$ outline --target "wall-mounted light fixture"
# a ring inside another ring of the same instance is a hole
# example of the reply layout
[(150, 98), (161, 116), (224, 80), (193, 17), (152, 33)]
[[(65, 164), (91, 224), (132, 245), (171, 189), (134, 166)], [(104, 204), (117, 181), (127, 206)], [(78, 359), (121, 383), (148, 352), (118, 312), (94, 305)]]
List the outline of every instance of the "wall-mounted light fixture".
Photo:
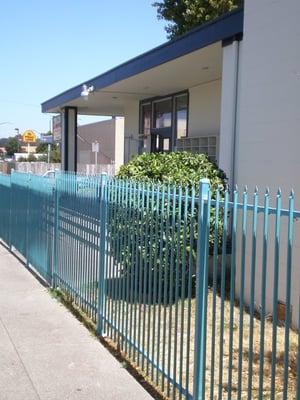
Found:
[(88, 100), (88, 98), (89, 94), (93, 92), (94, 90), (94, 86), (88, 86), (85, 84), (83, 84), (82, 89), (81, 96), (82, 96), (84, 100)]

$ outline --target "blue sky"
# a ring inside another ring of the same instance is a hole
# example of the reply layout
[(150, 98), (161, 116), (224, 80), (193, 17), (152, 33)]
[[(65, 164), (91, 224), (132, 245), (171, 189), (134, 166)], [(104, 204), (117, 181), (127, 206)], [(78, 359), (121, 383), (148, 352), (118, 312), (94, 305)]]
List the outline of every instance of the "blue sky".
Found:
[(0, 17), (1, 52), (0, 63), (0, 137), (15, 134), (14, 127), (22, 132), (27, 129), (34, 129), (39, 132), (48, 131), (50, 116), (40, 112), (40, 103), (65, 90), (79, 83), (95, 76), (165, 41), (164, 21), (157, 21), (156, 10), (151, 4), (154, 0), (112, 0), (108, 1), (94, 0), (55, 0), (48, 2), (37, 0), (2, 1)]

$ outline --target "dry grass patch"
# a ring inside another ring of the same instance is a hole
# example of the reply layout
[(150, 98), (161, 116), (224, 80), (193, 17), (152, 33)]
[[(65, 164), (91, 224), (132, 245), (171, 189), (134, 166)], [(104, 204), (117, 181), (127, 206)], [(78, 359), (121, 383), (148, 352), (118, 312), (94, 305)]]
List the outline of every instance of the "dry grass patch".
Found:
[[(188, 392), (193, 393), (195, 315), (195, 300), (180, 299), (177, 303), (165, 307), (161, 305), (135, 304), (119, 301), (108, 301), (115, 326), (120, 326), (120, 333), (108, 327), (108, 332), (119, 344), (120, 349), (130, 355), (139, 369), (147, 373), (156, 386), (167, 396), (177, 398), (185, 398)], [(235, 305), (233, 311), (233, 330), (232, 347), (230, 347), (230, 301), (224, 300), (224, 310), (223, 339), (221, 327), (222, 302), (218, 295), (214, 298), (213, 293), (209, 291), (208, 300), (207, 336), (206, 357), (206, 388), (207, 398), (211, 395), (213, 399), (219, 399), (219, 387), (221, 387), (221, 398), (228, 399), (230, 351), (232, 351), (231, 399), (237, 399), (240, 379), (241, 398), (248, 399), (248, 384), (252, 385), (252, 399), (258, 398), (259, 388), (261, 341), (261, 320), (253, 318), (253, 350), (249, 349), (250, 329), (250, 316), (244, 309), (241, 316), (239, 307)], [(270, 398), (271, 388), (271, 369), (273, 328), (271, 320), (265, 320), (265, 332), (263, 366), (264, 379), (263, 386), (263, 394), (266, 399)], [(298, 336), (297, 332), (289, 330), (288, 400), (296, 399)], [(277, 326), (277, 340), (275, 385), (276, 399), (282, 399), (284, 380), (285, 327)], [(253, 370), (252, 380), (249, 380), (249, 368)], [(154, 366), (152, 369), (152, 362), (143, 355), (142, 351), (153, 361)], [(240, 328), (240, 317), (243, 321), (243, 333)], [(130, 346), (130, 342), (136, 342), (136, 349)], [(252, 364), (249, 363), (249, 356), (252, 352)], [(215, 300), (215, 316), (213, 319), (213, 310)], [(241, 362), (242, 369), (238, 368)], [(212, 334), (214, 330), (214, 341)]]

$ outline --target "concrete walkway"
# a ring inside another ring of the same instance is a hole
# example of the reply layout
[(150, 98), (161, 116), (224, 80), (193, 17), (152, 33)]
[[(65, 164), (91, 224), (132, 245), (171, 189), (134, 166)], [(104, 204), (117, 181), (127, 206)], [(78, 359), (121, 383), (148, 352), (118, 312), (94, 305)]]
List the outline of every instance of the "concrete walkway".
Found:
[(120, 364), (76, 319), (71, 313), (50, 296), (47, 291), (16, 258), (0, 245), (0, 400), (34, 400), (39, 399), (46, 400), (75, 400), (80, 399), (95, 400), (108, 399), (143, 400), (152, 398)]

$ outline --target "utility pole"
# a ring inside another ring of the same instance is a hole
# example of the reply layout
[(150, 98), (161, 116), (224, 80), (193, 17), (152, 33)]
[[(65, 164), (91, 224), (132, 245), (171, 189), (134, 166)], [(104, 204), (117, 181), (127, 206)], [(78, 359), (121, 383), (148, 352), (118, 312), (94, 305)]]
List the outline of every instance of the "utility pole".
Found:
[(50, 162), (51, 149), (51, 145), (49, 142), (47, 148), (48, 148), (47, 159), (48, 165)]

